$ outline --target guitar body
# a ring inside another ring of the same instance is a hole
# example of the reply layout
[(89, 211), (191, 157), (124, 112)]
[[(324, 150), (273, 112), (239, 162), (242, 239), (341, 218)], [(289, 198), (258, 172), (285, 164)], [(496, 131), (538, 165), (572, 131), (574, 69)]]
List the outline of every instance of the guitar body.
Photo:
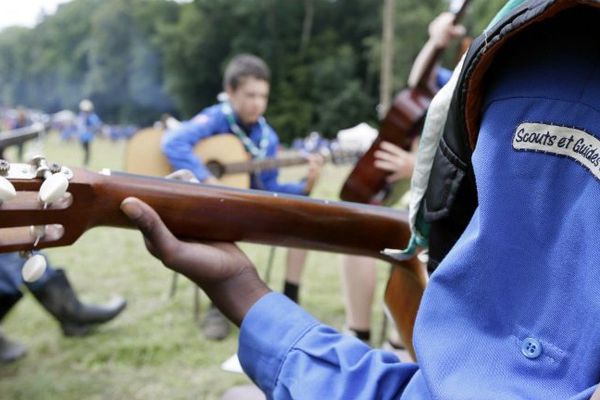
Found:
[(425, 116), (432, 97), (432, 91), (418, 87), (404, 89), (397, 96), (381, 124), (378, 136), (369, 149), (358, 162), (344, 183), (339, 197), (345, 201), (370, 204), (386, 204), (390, 191), (386, 179), (389, 173), (376, 168), (374, 164), (375, 159), (374, 152), (379, 149), (381, 141), (387, 141), (397, 145), (407, 151), (411, 151), (414, 140), (420, 134)]
[[(223, 174), (223, 166), (227, 164), (249, 161), (250, 157), (240, 140), (231, 134), (217, 134), (201, 141), (194, 147), (194, 154), (199, 157), (221, 184), (225, 186), (240, 188), (250, 188), (250, 175), (245, 173), (233, 174)], [(125, 152), (124, 170), (134, 174), (163, 177), (174, 171), (161, 149), (160, 144), (164, 131), (156, 128), (146, 128), (138, 132), (130, 139)]]
[(128, 142), (125, 152), (124, 163), (124, 170), (131, 173), (135, 174), (153, 176), (165, 176), (172, 172), (171, 166), (161, 150), (160, 146), (160, 142), (164, 131), (162, 129), (150, 128), (146, 128), (135, 133)]

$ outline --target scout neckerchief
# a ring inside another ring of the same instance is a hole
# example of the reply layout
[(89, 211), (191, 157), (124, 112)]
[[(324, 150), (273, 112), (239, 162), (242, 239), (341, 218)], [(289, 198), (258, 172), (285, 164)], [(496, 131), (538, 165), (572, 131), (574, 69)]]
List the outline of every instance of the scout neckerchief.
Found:
[(242, 142), (247, 151), (256, 159), (265, 159), (269, 142), (267, 129), (265, 127), (266, 124), (263, 116), (257, 121), (261, 129), (259, 144), (257, 147), (246, 133), (239, 125), (235, 119), (231, 105), (227, 102), (222, 103), (222, 110), (225, 116), (231, 130)]

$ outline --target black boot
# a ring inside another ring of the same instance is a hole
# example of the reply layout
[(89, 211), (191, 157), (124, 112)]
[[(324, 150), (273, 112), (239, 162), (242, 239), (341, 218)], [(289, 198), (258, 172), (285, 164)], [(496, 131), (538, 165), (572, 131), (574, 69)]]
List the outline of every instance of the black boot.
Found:
[[(4, 364), (13, 362), (26, 355), (26, 347), (19, 343), (12, 341), (5, 337), (2, 331), (0, 329), (0, 364)], [(23, 296), (20, 294), (13, 295), (0, 295), (0, 322), (8, 312), (19, 300)]]
[(14, 306), (22, 297), (22, 293), (17, 293), (13, 294), (0, 294), (0, 321), (2, 321), (5, 316)]
[(78, 299), (63, 270), (58, 269), (53, 276), (41, 286), (31, 291), (34, 296), (50, 314), (54, 316), (59, 322), (65, 336), (83, 336), (88, 334), (95, 325), (109, 321), (117, 316), (126, 306), (126, 301), (121, 298), (117, 298), (110, 303), (105, 305), (88, 305), (81, 303)]

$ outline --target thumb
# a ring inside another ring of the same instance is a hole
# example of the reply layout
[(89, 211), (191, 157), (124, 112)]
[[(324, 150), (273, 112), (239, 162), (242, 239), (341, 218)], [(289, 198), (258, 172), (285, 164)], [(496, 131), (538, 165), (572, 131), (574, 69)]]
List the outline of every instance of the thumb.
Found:
[(133, 197), (129, 197), (122, 201), (120, 208), (131, 221), (142, 233), (146, 240), (148, 247), (152, 249), (152, 253), (162, 259), (166, 255), (170, 254), (173, 248), (178, 244), (178, 240), (169, 230), (154, 209), (145, 203), (138, 199)]

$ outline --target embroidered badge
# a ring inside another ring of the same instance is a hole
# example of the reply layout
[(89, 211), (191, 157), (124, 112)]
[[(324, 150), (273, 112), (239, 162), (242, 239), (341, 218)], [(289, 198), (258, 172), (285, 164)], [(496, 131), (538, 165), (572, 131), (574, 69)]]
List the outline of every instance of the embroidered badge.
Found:
[(582, 130), (567, 127), (537, 123), (522, 123), (517, 128), (514, 135), (512, 143), (513, 148), (517, 150), (542, 152), (552, 154), (568, 157), (578, 162), (592, 173), (596, 178), (600, 179), (600, 140), (594, 136)]

